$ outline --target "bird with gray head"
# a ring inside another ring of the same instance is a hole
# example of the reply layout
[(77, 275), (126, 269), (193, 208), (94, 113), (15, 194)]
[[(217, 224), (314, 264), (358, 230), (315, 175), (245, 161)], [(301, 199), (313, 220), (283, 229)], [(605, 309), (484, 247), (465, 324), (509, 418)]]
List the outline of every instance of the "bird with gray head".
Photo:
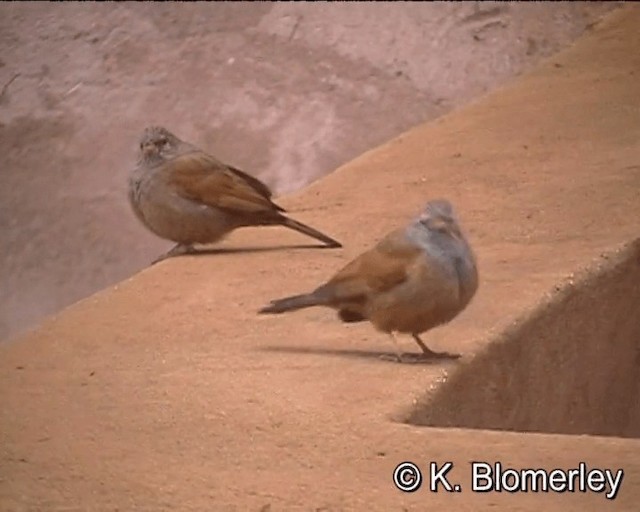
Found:
[(139, 148), (139, 159), (129, 178), (129, 201), (136, 216), (150, 231), (162, 238), (176, 242), (176, 246), (153, 262), (155, 263), (171, 256), (195, 252), (194, 245), (216, 242), (235, 229), (248, 226), (284, 226), (323, 242), (325, 246), (333, 248), (342, 247), (339, 242), (313, 228), (284, 215), (285, 210), (272, 201), (272, 193), (267, 186), (256, 178), (220, 161), (196, 147), (183, 141), (163, 127), (153, 126), (145, 129), (141, 138)]
[[(476, 293), (478, 286), (478, 272), (476, 258), (461, 228), (451, 203), (446, 198), (429, 201), (423, 212), (406, 227), (392, 231), (373, 247), (356, 258), (339, 271), (327, 282), (310, 293), (275, 300), (260, 310), (261, 314), (277, 314), (314, 306), (323, 306), (335, 309), (343, 322), (358, 322), (368, 320), (377, 330), (390, 334), (396, 349), (396, 357), (399, 362), (415, 362), (433, 358), (456, 358), (460, 355), (431, 351), (420, 338), (420, 334), (450, 321), (466, 308)], [(395, 333), (411, 334), (423, 353), (408, 355), (402, 353)]]

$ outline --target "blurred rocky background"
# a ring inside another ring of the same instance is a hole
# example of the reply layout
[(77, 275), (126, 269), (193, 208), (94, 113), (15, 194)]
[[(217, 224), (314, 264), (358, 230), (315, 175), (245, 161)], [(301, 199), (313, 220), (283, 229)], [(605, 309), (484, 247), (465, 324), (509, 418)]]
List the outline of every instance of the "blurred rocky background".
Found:
[(134, 162), (139, 133), (148, 124), (161, 124), (226, 161), (261, 178), (279, 194), (295, 191), (363, 152), (382, 143), (409, 128), (447, 112), (533, 66), (539, 60), (570, 44), (618, 3), (593, 2), (504, 3), (500, 2), (422, 3), (169, 3), (1, 2), (0, 11), (0, 221), (0, 340), (16, 334), (50, 313), (134, 273), (171, 245), (150, 235), (131, 214), (126, 197), (126, 178)]

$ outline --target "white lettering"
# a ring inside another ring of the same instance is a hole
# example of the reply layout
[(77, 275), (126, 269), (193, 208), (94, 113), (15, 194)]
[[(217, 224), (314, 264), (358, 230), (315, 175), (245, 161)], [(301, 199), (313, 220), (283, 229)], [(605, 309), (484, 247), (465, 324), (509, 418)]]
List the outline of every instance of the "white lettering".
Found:
[(605, 477), (602, 471), (596, 469), (592, 469), (589, 473), (587, 477), (587, 484), (588, 488), (594, 492), (598, 492), (599, 493), (605, 491)]
[[(558, 493), (579, 491), (583, 492), (605, 493), (606, 498), (612, 500), (616, 498), (620, 490), (624, 476), (624, 469), (613, 470), (596, 468), (588, 469), (585, 462), (580, 462), (578, 466), (570, 469), (558, 469), (547, 470), (540, 468), (517, 469), (511, 468), (504, 468), (499, 461), (492, 465), (485, 462), (472, 462), (472, 492), (554, 492)], [(445, 477), (446, 473), (450, 468), (447, 463), (437, 472), (438, 467), (432, 464), (432, 490), (440, 482), (447, 491), (451, 491), (452, 487)]]
[(606, 498), (611, 500), (615, 499), (617, 495), (624, 476), (624, 471), (621, 469), (617, 470), (615, 479), (614, 481), (613, 475), (611, 470), (608, 469), (604, 471), (610, 488), (610, 492), (606, 494)]
[(430, 462), (430, 490), (433, 492), (438, 492), (437, 486), (439, 482), (447, 492), (453, 492), (454, 488), (452, 486), (449, 482), (446, 477), (447, 472), (451, 470), (453, 466), (453, 462), (446, 462), (438, 471), (438, 465), (434, 462)]
[[(491, 476), (492, 472), (491, 467), (489, 464), (481, 462), (474, 462), (472, 465), (472, 491), (477, 492), (487, 492), (493, 490), (493, 482)], [(483, 484), (479, 483), (483, 480)]]
[(549, 481), (549, 487), (552, 491), (557, 492), (565, 492), (566, 488), (566, 484), (567, 476), (561, 469), (555, 469), (550, 472), (548, 477)]
[[(538, 491), (548, 492), (547, 473), (542, 469), (525, 469), (521, 471), (522, 479), (522, 490), (525, 492), (540, 492)], [(530, 484), (527, 484), (528, 480), (530, 480)]]
[(505, 491), (510, 492), (515, 492), (519, 490), (520, 486), (520, 475), (517, 470), (511, 469), (506, 469), (502, 474), (500, 480), (503, 487)]

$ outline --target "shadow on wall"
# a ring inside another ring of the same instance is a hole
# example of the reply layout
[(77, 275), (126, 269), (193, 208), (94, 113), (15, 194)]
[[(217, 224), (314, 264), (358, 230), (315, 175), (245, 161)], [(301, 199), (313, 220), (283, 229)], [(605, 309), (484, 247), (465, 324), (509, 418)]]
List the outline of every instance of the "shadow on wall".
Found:
[(618, 251), (605, 255), (577, 281), (573, 279), (547, 302), (502, 335), (501, 339), (494, 343), (458, 371), (431, 396), (427, 396), (410, 413), (405, 421), (414, 425), (572, 434), (584, 434), (626, 437), (640, 437), (640, 292), (640, 238)]

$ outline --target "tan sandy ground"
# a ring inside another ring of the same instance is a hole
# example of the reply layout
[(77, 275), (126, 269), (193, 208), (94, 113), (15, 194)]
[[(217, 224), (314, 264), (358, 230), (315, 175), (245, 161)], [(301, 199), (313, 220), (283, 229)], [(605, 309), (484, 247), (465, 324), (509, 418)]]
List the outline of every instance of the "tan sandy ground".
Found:
[[(425, 340), (435, 349), (459, 350), (468, 358), (490, 344), (495, 335), (536, 304), (554, 284), (602, 252), (640, 235), (640, 7), (630, 5), (612, 15), (574, 46), (514, 83), (451, 115), (414, 130), (356, 160), (282, 204), (298, 217), (346, 242), (345, 250), (286, 249), (224, 253), (228, 250), (305, 243), (299, 235), (277, 228), (239, 231), (221, 245), (222, 253), (168, 260), (66, 310), (22, 339), (0, 347), (0, 500), (2, 510), (382, 510), (636, 511), (640, 509), (640, 441), (632, 439), (495, 432), (415, 427), (391, 421), (460, 363), (402, 366), (378, 360), (377, 353), (392, 350), (389, 340), (366, 325), (341, 326), (330, 311), (312, 309), (281, 317), (257, 317), (254, 312), (271, 298), (312, 288), (387, 231), (415, 214), (429, 197), (446, 196), (454, 201), (478, 251), (482, 277), (480, 292), (470, 308), (450, 326), (433, 332)], [(612, 503), (599, 494), (474, 494), (468, 490), (468, 461), (499, 461), (514, 467), (572, 467), (579, 463), (626, 470), (621, 493)], [(464, 492), (403, 494), (392, 487), (393, 467), (405, 458), (419, 463), (453, 461)]]

